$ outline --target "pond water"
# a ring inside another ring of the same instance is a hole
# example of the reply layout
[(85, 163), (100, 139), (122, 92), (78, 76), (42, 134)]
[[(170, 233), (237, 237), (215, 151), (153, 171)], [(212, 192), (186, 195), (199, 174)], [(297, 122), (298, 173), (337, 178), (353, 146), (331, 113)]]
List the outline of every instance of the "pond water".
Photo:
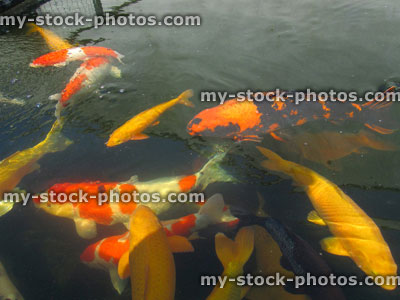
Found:
[[(63, 134), (75, 143), (63, 151), (47, 155), (39, 161), (41, 168), (24, 177), (18, 186), (32, 193), (39, 193), (60, 182), (107, 181), (124, 181), (137, 174), (141, 181), (196, 172), (212, 154), (216, 145), (231, 145), (229, 140), (191, 137), (186, 130), (187, 123), (200, 111), (218, 104), (200, 102), (200, 91), (273, 90), (277, 88), (288, 90), (330, 90), (366, 92), (382, 90), (398, 78), (400, 65), (398, 29), (400, 25), (400, 8), (395, 0), (371, 1), (258, 0), (220, 1), (147, 0), (122, 3), (115, 0), (102, 2), (104, 12), (119, 14), (184, 15), (193, 14), (201, 16), (201, 27), (130, 26), (76, 27), (46, 27), (75, 45), (94, 45), (112, 48), (125, 56), (122, 64), (115, 63), (121, 70), (122, 78), (107, 77), (98, 89), (65, 110)], [(113, 290), (108, 273), (90, 268), (80, 262), (79, 255), (93, 241), (79, 238), (71, 221), (46, 214), (31, 203), (25, 207), (18, 205), (0, 220), (0, 256), (25, 299), (130, 299), (129, 289), (120, 296)], [(54, 120), (55, 102), (47, 98), (61, 91), (79, 65), (76, 61), (63, 68), (29, 68), (29, 62), (50, 50), (39, 34), (27, 34), (27, 28), (3, 27), (0, 31), (0, 93), (7, 97), (25, 100), (24, 106), (0, 103), (0, 158), (5, 158), (17, 151), (32, 147), (45, 138)], [(291, 181), (268, 173), (259, 165), (262, 159), (251, 142), (241, 142), (232, 148), (222, 166), (239, 180), (240, 184), (214, 183), (205, 190), (207, 197), (220, 191), (229, 205), (245, 209), (257, 207), (257, 192), (265, 199), (267, 213), (282, 222), (309, 243), (329, 265), (335, 274), (364, 275), (348, 257), (330, 255), (321, 249), (318, 241), (330, 235), (328, 229), (307, 222), (307, 215), (312, 206), (306, 195), (295, 190)], [(336, 183), (371, 217), (399, 222), (400, 152), (368, 149), (347, 156), (328, 166), (307, 159), (299, 152), (267, 136), (261, 143), (282, 156), (311, 168)], [(214, 251), (213, 237), (193, 241), (196, 253), (176, 255), (177, 275), (176, 299), (206, 299), (212, 287), (199, 287), (200, 274), (219, 274), (223, 271)], [(147, 130), (150, 139), (125, 143), (109, 149), (104, 145), (110, 134), (127, 120), (146, 109), (176, 97), (186, 89), (194, 89), (193, 108), (178, 105), (160, 117), (160, 124)], [(346, 122), (336, 125), (315, 121), (291, 130), (292, 137), (312, 132), (358, 132), (363, 125), (355, 122)], [(400, 292), (362, 286), (342, 287), (347, 299), (399, 299)], [(400, 230), (382, 226), (381, 231), (396, 262), (400, 262)], [(64, 1), (62, 10), (50, 1), (37, 10), (41, 13), (73, 12), (75, 8), (69, 1)], [(123, 232), (123, 226), (110, 227), (100, 226), (98, 239)], [(372, 134), (384, 142), (400, 145), (400, 135), (396, 132), (389, 135)], [(395, 118), (400, 111), (396, 102), (386, 118)], [(82, 0), (82, 11), (89, 11)]]

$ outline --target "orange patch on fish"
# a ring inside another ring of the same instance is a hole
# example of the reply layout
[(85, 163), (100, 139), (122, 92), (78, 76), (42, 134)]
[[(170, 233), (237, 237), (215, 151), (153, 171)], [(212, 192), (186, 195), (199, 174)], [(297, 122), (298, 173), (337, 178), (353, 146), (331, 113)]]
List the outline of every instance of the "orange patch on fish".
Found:
[(361, 111), (362, 109), (360, 105), (355, 103), (352, 103), (350, 104), (358, 110)]
[(34, 66), (38, 65), (43, 66), (50, 66), (61, 63), (65, 62), (68, 56), (68, 51), (67, 49), (63, 49), (61, 50), (49, 53), (45, 55), (41, 56), (33, 61), (32, 64)]
[(83, 84), (88, 78), (86, 74), (81, 74), (77, 76), (74, 79), (68, 83), (65, 88), (62, 92), (60, 101), (63, 106), (67, 106), (67, 103), (70, 98), (79, 91), (80, 91), (83, 85)]
[(83, 253), (82, 253), (80, 257), (81, 261), (87, 262), (91, 262), (95, 259), (95, 255), (96, 249), (100, 242), (101, 241), (99, 241), (87, 247)]
[(79, 204), (79, 213), (80, 217), (86, 219), (93, 220), (97, 223), (107, 225), (111, 224), (113, 221), (113, 212), (109, 204), (105, 204), (99, 205), (98, 202), (91, 199), (91, 201), (86, 202), (88, 203), (83, 203)]
[(118, 265), (119, 260), (124, 253), (129, 250), (129, 241), (126, 234), (121, 234), (123, 235), (113, 236), (108, 238), (103, 241), (100, 245), (98, 252), (99, 257), (108, 262), (112, 260), (114, 260), (112, 262), (116, 265)]
[[(194, 214), (190, 214), (192, 215), (189, 215), (179, 219), (179, 222), (174, 223), (171, 227), (172, 231), (172, 235), (190, 236), (190, 229), (195, 228), (196, 222), (196, 217)], [(170, 233), (166, 231), (167, 235)]]
[(273, 104), (270, 106), (273, 108), (277, 111), (280, 111), (286, 108), (286, 106), (287, 106), (285, 102), (280, 100), (275, 100)]
[(269, 130), (272, 131), (277, 130), (279, 128), (279, 124), (278, 123), (274, 123), (269, 126)]
[(201, 120), (197, 123), (193, 122), (188, 133), (195, 134), (207, 130), (214, 131), (218, 127), (227, 127), (233, 125), (237, 125), (239, 128), (239, 133), (241, 133), (256, 126), (259, 126), (261, 122), (261, 118), (262, 114), (258, 111), (257, 105), (249, 101), (238, 102), (236, 99), (232, 99), (217, 107), (205, 110), (201, 112), (195, 117), (194, 121)]
[(367, 123), (363, 124), (368, 128), (381, 134), (391, 134), (395, 131), (393, 130), (384, 128), (376, 125), (372, 125)]
[(325, 101), (319, 101), (320, 105), (321, 103), (322, 108), (324, 111), (329, 112), (331, 109), (326, 105)]
[(82, 49), (87, 56), (110, 56), (116, 58), (118, 58), (118, 53), (113, 50), (109, 48), (100, 47), (94, 46), (85, 46), (87, 47), (82, 47)]
[(195, 175), (190, 175), (181, 179), (178, 184), (182, 192), (189, 192), (193, 187), (196, 184), (197, 178)]
[(119, 190), (121, 194), (124, 193), (132, 193), (136, 190), (137, 190), (135, 186), (131, 184), (122, 184), (119, 186)]
[(324, 118), (329, 119), (331, 114), (329, 113), (325, 113), (323, 116)]
[(298, 126), (305, 124), (307, 122), (307, 118), (304, 118), (300, 119), (297, 121), (295, 125)]
[(122, 202), (120, 202), (119, 205), (120, 212), (123, 214), (129, 215), (133, 213), (137, 206), (137, 204), (133, 202), (126, 203)]

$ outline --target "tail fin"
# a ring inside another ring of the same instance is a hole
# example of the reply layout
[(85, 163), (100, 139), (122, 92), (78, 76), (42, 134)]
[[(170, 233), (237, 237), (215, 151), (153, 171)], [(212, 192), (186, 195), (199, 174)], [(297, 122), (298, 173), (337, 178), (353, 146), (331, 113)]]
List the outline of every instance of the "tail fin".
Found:
[(390, 106), (394, 102), (390, 100), (392, 99), (388, 99), (388, 95), (390, 95), (390, 93), (396, 90), (396, 86), (392, 86), (383, 92), (384, 96), (382, 99), (376, 99), (376, 97), (373, 101), (369, 101), (361, 105), (364, 107), (374, 110), (381, 109)]
[(188, 99), (191, 98), (193, 95), (193, 90), (190, 89), (185, 91), (180, 95), (178, 96), (179, 102), (180, 103), (186, 106), (190, 107), (194, 107), (194, 104)]
[(356, 137), (359, 143), (366, 147), (367, 147), (378, 150), (387, 151), (394, 151), (399, 149), (399, 147), (389, 142), (385, 142), (380, 140), (377, 138), (371, 133), (364, 130), (362, 130)]
[(207, 201), (200, 209), (198, 214), (201, 216), (205, 216), (209, 218), (209, 222), (214, 224), (220, 222), (223, 215), (223, 213), (225, 205), (224, 200), (221, 194), (214, 194), (214, 195), (210, 197)]
[(291, 169), (290, 162), (285, 160), (282, 158), (277, 154), (270, 150), (266, 148), (257, 146), (256, 148), (266, 157), (268, 158), (268, 160), (261, 163), (263, 167), (273, 171), (278, 171), (290, 175), (291, 171)]
[(34, 23), (27, 23), (27, 25), (28, 29), (27, 34), (31, 34), (35, 32), (39, 32), (41, 28)]
[(305, 167), (300, 165), (293, 162), (288, 161), (282, 158), (277, 154), (270, 150), (266, 148), (257, 146), (257, 148), (262, 154), (268, 158), (268, 160), (261, 163), (263, 167), (269, 170), (283, 173), (293, 178), (297, 184), (304, 185), (310, 185), (313, 181), (313, 177), (311, 176), (315, 173), (313, 171)]
[(253, 251), (254, 247), (254, 230), (250, 227), (243, 227), (237, 234), (234, 241), (233, 241), (228, 238), (222, 233), (218, 233), (215, 237), (215, 241), (216, 253), (224, 268), (225, 272), (232, 276), (239, 275), (243, 272), (243, 267), (250, 257)]
[(217, 153), (205, 164), (201, 170), (196, 173), (197, 179), (196, 185), (196, 189), (201, 191), (205, 189), (209, 184), (216, 182), (232, 182), (234, 183), (239, 181), (232, 176), (227, 173), (220, 165), (220, 163), (224, 158), (227, 152)]
[(46, 139), (43, 142), (45, 146), (47, 152), (51, 153), (65, 150), (67, 147), (73, 143), (72, 141), (64, 137), (61, 133), (62, 128), (63, 128), (64, 121), (65, 120), (61, 119), (55, 121), (50, 131), (47, 135)]

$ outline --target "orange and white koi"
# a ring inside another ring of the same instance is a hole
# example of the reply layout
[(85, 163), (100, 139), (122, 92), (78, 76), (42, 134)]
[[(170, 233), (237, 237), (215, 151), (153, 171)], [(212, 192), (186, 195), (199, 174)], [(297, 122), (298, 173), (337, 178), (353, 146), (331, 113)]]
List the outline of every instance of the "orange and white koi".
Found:
[[(47, 194), (53, 193), (55, 201), (61, 193), (66, 195), (87, 193), (87, 202), (71, 202), (43, 201), (38, 197), (34, 197), (34, 201), (37, 206), (50, 214), (74, 220), (78, 234), (83, 238), (94, 238), (97, 234), (97, 229), (96, 224), (109, 225), (120, 223), (127, 223), (132, 212), (136, 209), (137, 203), (133, 202), (126, 203), (122, 202), (108, 201), (100, 204), (99, 197), (103, 194), (107, 194), (110, 199), (111, 192), (121, 195), (125, 193), (131, 194), (135, 192), (140, 193), (147, 193), (151, 194), (156, 193), (161, 197), (166, 197), (171, 193), (187, 193), (194, 190), (201, 191), (205, 189), (210, 183), (217, 182), (235, 182), (235, 179), (224, 171), (219, 164), (225, 155), (225, 153), (218, 153), (206, 163), (200, 171), (192, 175), (171, 177), (163, 178), (147, 182), (138, 182), (135, 176), (130, 180), (122, 183), (112, 182), (62, 183), (53, 185), (49, 190)], [(197, 203), (172, 203), (168, 201), (156, 201), (154, 202), (146, 202), (145, 205), (150, 207), (155, 211), (157, 215), (162, 215), (166, 218), (172, 218), (183, 211), (191, 213), (198, 209)]]
[[(198, 213), (186, 216), (179, 219), (161, 222), (167, 236), (189, 236), (193, 233), (205, 228), (210, 225), (224, 222), (231, 226), (237, 223), (238, 219), (232, 216), (229, 211), (225, 206), (223, 198), (220, 194), (216, 194), (208, 199), (205, 205), (201, 207)], [(124, 234), (110, 237), (104, 239), (89, 246), (81, 255), (81, 261), (94, 268), (103, 269), (109, 272), (114, 287), (120, 294), (123, 290), (126, 282), (117, 276), (117, 270), (119, 261), (122, 255), (129, 250), (129, 231)]]
[(50, 99), (58, 100), (56, 108), (56, 116), (60, 116), (61, 109), (69, 104), (80, 95), (87, 93), (95, 89), (99, 82), (103, 81), (106, 75), (110, 73), (113, 77), (120, 78), (121, 76), (121, 71), (116, 67), (111, 65), (109, 58), (103, 57), (93, 57), (83, 62), (71, 78), (64, 89), (61, 93), (50, 96)]
[(171, 108), (177, 104), (182, 104), (186, 106), (193, 107), (193, 103), (189, 101), (189, 98), (193, 96), (193, 90), (187, 90), (176, 98), (168, 101), (146, 110), (133, 117), (118, 128), (110, 135), (109, 139), (106, 143), (107, 147), (113, 147), (121, 144), (126, 142), (130, 140), (142, 140), (150, 137), (142, 132), (150, 126), (158, 124), (158, 120), (161, 115)]
[(85, 60), (89, 58), (98, 57), (103, 57), (112, 58), (116, 59), (121, 62), (121, 60), (124, 56), (116, 51), (109, 48), (94, 46), (85, 46), (83, 47), (77, 47), (68, 49), (64, 49), (48, 53), (37, 58), (29, 65), (32, 67), (45, 67), (47, 66), (62, 67), (73, 61), (81, 60)]

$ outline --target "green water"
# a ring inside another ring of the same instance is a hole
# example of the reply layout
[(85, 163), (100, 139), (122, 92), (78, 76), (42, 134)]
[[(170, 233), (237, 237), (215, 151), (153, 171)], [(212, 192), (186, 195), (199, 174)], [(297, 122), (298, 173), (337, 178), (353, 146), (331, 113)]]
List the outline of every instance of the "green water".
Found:
[[(258, 0), (220, 1), (145, 0), (134, 3), (103, 1), (104, 12), (165, 15), (170, 14), (194, 14), (202, 16), (202, 24), (198, 27), (118, 27), (84, 28), (64, 27), (51, 29), (74, 44), (110, 47), (124, 55), (121, 80), (109, 77), (96, 92), (66, 110), (65, 135), (76, 142), (65, 151), (49, 155), (40, 161), (41, 169), (25, 177), (19, 186), (32, 192), (40, 192), (57, 182), (94, 180), (109, 181), (123, 181), (137, 174), (141, 180), (193, 173), (212, 151), (212, 143), (223, 143), (218, 140), (206, 141), (190, 137), (186, 131), (186, 126), (196, 113), (215, 104), (200, 102), (199, 91), (226, 91), (288, 89), (340, 90), (361, 92), (379, 90), (387, 80), (399, 77), (399, 48), (400, 8), (394, 0), (372, 1)], [(84, 241), (77, 236), (71, 221), (47, 215), (31, 206), (18, 208), (0, 219), (0, 256), (11, 272), (15, 283), (26, 299), (130, 299), (128, 289), (120, 298), (113, 289), (107, 273), (80, 264), (79, 255), (92, 241)], [(34, 145), (46, 135), (54, 119), (54, 104), (47, 96), (61, 91), (79, 64), (73, 62), (64, 68), (29, 68), (29, 63), (35, 58), (49, 51), (40, 35), (27, 35), (26, 29), (0, 28), (0, 92), (9, 97), (17, 97), (26, 100), (25, 106), (0, 105), (0, 159)], [(229, 204), (244, 207), (256, 205), (256, 191), (260, 192), (266, 200), (269, 214), (280, 220), (309, 242), (319, 252), (323, 252), (317, 242), (330, 234), (327, 229), (306, 223), (306, 215), (313, 208), (304, 194), (294, 192), (290, 181), (278, 181), (276, 176), (263, 176), (253, 143), (243, 143), (235, 148), (223, 166), (242, 181), (241, 185), (215, 184), (205, 191), (207, 195), (222, 191)], [(300, 158), (298, 154), (283, 151), (275, 140), (267, 137), (264, 142), (283, 156), (311, 167), (341, 186), (371, 217), (398, 221), (399, 202), (400, 152), (384, 152), (372, 150), (362, 154), (353, 154), (340, 160), (340, 170), (333, 170)], [(157, 126), (148, 130), (151, 139), (126, 143), (118, 147), (107, 149), (104, 144), (112, 131), (132, 116), (150, 107), (173, 98), (188, 88), (195, 90), (194, 109), (178, 106), (164, 115)], [(195, 241), (196, 253), (177, 256), (177, 299), (205, 299), (211, 289), (199, 287), (199, 276), (204, 273), (219, 274), (222, 270), (213, 250), (212, 239)], [(399, 291), (388, 292), (375, 287), (343, 288), (348, 299), (399, 299)], [(321, 253), (336, 274), (362, 274), (348, 258)], [(383, 236), (390, 247), (395, 261), (400, 263), (400, 231), (382, 229)], [(101, 229), (100, 238), (121, 232), (121, 227)], [(298, 134), (309, 129), (324, 129), (323, 124), (316, 123), (295, 130)], [(356, 124), (341, 124), (339, 129), (350, 133), (357, 128)], [(381, 138), (399, 145), (399, 133)], [(391, 117), (396, 118), (398, 108), (395, 103)]]

